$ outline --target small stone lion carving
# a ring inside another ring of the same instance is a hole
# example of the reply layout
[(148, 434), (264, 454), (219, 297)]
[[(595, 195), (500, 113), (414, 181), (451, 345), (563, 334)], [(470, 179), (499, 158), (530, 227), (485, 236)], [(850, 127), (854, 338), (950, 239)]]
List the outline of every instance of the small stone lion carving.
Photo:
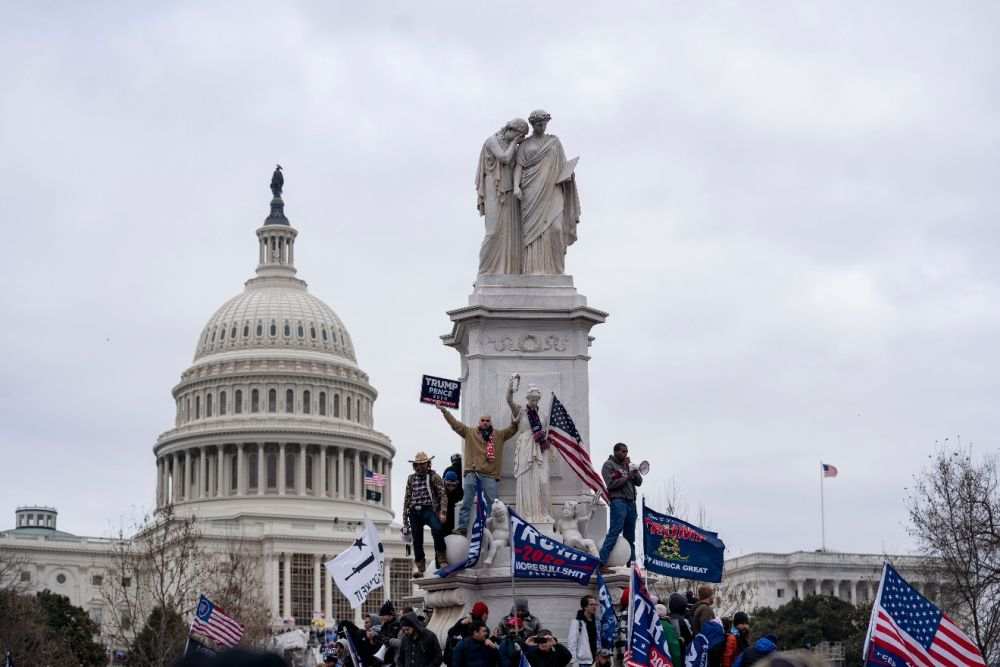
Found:
[(506, 505), (499, 499), (495, 499), (492, 505), (490, 515), (487, 519), (487, 528), (490, 532), (491, 538), (487, 555), (483, 562), (491, 566), (499, 548), (507, 544), (510, 536), (510, 524), (508, 511)]
[(564, 544), (570, 547), (584, 551), (594, 556), (598, 556), (599, 552), (594, 540), (584, 537), (583, 532), (593, 513), (593, 501), (580, 502), (568, 501), (563, 506), (560, 515), (556, 520), (554, 526), (554, 531), (561, 536)]

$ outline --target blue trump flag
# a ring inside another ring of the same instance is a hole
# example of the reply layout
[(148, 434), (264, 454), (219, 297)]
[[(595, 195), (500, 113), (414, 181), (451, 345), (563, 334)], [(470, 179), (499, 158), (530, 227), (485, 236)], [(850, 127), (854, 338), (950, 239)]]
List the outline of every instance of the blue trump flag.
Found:
[(567, 546), (561, 542), (547, 537), (512, 510), (509, 510), (511, 527), (512, 565), (515, 578), (558, 579), (571, 581), (587, 586), (592, 575), (599, 565), (599, 559), (587, 553)]
[(446, 577), (458, 571), (475, 566), (481, 554), (486, 520), (486, 499), (481, 480), (477, 474), (476, 483), (475, 516), (469, 540), (469, 547), (466, 560), (449, 565), (436, 571), (435, 576)]
[(646, 589), (638, 565), (633, 565), (630, 581), (630, 608), (631, 624), (629, 630), (628, 643), (625, 655), (625, 664), (629, 667), (672, 667), (671, 657), (660, 622), (655, 610), (655, 606)]
[(598, 646), (613, 651), (618, 620), (610, 594), (603, 577), (598, 569), (596, 576), (599, 609), (598, 622)]
[(717, 533), (705, 530), (681, 520), (649, 509), (643, 500), (642, 522), (645, 566), (650, 571), (672, 577), (711, 582), (721, 582), (723, 567), (725, 545), (718, 537)]

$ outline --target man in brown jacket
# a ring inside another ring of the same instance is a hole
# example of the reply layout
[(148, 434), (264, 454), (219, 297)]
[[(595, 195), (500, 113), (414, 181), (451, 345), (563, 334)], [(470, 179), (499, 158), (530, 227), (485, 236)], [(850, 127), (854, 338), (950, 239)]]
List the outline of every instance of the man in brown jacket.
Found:
[(486, 512), (497, 495), (503, 457), (503, 451), (506, 441), (516, 433), (518, 426), (516, 422), (511, 423), (506, 429), (498, 430), (494, 429), (491, 416), (482, 416), (477, 427), (468, 426), (459, 421), (444, 406), (437, 406), (452, 429), (464, 439), (463, 456), (464, 469), (463, 480), (464, 498), (454, 533), (465, 535), (476, 494), (476, 479), (481, 480), (486, 500)]
[(698, 600), (692, 612), (692, 631), (696, 635), (700, 632), (703, 624), (708, 622), (715, 618), (715, 611), (712, 606), (714, 602), (714, 588), (709, 585), (702, 585), (697, 588)]

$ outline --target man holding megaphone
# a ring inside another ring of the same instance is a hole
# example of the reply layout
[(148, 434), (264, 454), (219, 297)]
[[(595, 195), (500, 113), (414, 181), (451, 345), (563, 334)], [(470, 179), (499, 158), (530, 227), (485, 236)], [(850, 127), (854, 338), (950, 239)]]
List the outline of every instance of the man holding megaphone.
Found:
[(607, 566), (608, 558), (616, 543), (619, 535), (623, 535), (630, 546), (629, 564), (635, 561), (635, 526), (637, 519), (636, 496), (636, 488), (642, 484), (642, 476), (641, 465), (632, 464), (628, 455), (628, 445), (620, 442), (614, 445), (613, 453), (603, 465), (601, 473), (610, 498), (610, 515), (608, 532), (600, 551), (601, 573), (611, 573), (611, 568)]

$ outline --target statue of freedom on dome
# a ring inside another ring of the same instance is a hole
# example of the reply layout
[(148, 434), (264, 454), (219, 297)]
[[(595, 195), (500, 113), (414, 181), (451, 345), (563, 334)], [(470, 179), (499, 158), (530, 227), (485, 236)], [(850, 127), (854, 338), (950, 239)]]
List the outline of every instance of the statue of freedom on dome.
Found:
[(277, 198), (281, 196), (283, 188), (284, 180), (282, 172), (282, 168), (280, 164), (277, 164), (271, 179), (270, 188), (274, 197)]

